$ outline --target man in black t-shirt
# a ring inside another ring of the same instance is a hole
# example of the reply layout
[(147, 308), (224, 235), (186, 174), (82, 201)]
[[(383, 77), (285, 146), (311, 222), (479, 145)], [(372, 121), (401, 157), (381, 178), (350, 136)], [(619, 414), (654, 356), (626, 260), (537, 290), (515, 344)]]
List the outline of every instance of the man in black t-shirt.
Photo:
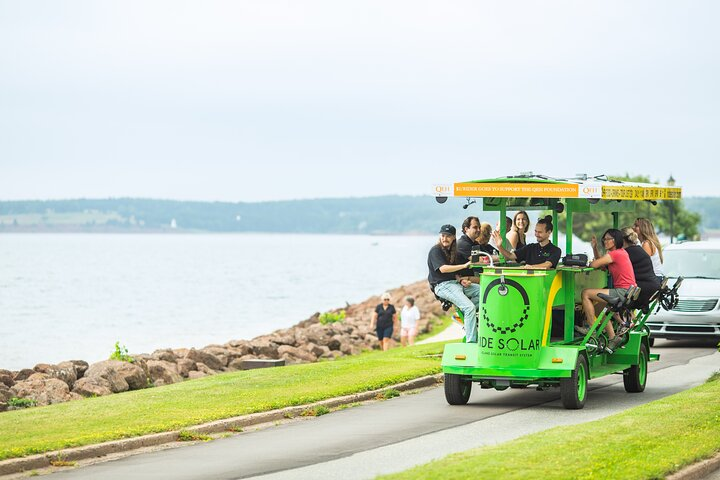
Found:
[(506, 250), (502, 245), (502, 240), (498, 231), (493, 232), (493, 237), (501, 253), (506, 259), (519, 262), (525, 262), (526, 268), (533, 269), (540, 269), (555, 268), (560, 260), (561, 254), (561, 249), (551, 243), (549, 239), (553, 229), (552, 221), (552, 217), (546, 216), (545, 218), (538, 220), (535, 229), (535, 235), (538, 243), (529, 244), (519, 248), (513, 252)]
[(469, 260), (458, 264), (455, 233), (456, 229), (451, 225), (443, 225), (440, 230), (439, 242), (431, 248), (428, 254), (428, 265), (429, 271), (428, 280), (433, 291), (438, 297), (448, 300), (463, 312), (466, 337), (466, 342), (477, 342), (476, 313), (479, 300), (479, 285), (461, 277), (456, 277), (457, 273), (470, 267), (471, 263)]
[[(478, 217), (470, 216), (463, 221), (462, 226), (463, 235), (458, 238), (456, 243), (457, 253), (456, 260), (459, 265), (470, 260), (471, 252), (472, 248), (478, 245), (477, 241), (480, 231), (480, 222)], [(461, 277), (465, 277), (472, 280), (475, 276), (474, 272), (470, 269), (464, 269), (456, 273)]]

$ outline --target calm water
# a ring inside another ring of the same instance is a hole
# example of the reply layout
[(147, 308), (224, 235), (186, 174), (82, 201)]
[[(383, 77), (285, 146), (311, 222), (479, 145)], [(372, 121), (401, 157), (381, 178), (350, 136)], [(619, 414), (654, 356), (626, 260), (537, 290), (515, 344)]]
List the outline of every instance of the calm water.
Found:
[(223, 234), (176, 235), (21, 234), (0, 236), (0, 369), (32, 368), (38, 362), (54, 363), (69, 359), (83, 359), (91, 362), (107, 358), (118, 340), (132, 352), (151, 352), (157, 348), (196, 347), (242, 338), (246, 339), (292, 325), (317, 312), (364, 300), (383, 291), (427, 277), (426, 256), (436, 237), (393, 237), (306, 235)]

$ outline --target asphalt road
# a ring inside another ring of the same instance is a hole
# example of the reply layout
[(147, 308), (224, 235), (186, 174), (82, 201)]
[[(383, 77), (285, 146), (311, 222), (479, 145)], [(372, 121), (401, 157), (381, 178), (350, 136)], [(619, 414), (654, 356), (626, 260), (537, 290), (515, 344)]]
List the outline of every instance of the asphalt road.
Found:
[(260, 478), (264, 480), (334, 478), (346, 480), (374, 478), (378, 474), (402, 470), (456, 452), (483, 445), (494, 444), (555, 426), (591, 421), (690, 388), (703, 382), (712, 372), (720, 369), (720, 358), (712, 342), (670, 342), (659, 340), (652, 352), (661, 354), (661, 361), (651, 364), (647, 388), (643, 394), (625, 394), (621, 376), (613, 375), (592, 381), (584, 410), (570, 411), (561, 408), (558, 389), (540, 392), (533, 389), (497, 391), (474, 388), (468, 406), (448, 406), (441, 387), (380, 402), (375, 402), (312, 419), (300, 420), (258, 431), (244, 433), (211, 442), (132, 456), (117, 460), (52, 474), (52, 478), (62, 479), (219, 479)]

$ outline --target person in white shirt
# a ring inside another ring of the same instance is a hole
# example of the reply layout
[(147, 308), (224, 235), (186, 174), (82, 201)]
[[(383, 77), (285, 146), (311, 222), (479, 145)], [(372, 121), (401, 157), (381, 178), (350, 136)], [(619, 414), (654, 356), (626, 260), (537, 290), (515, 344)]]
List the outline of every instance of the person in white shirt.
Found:
[(420, 313), (418, 307), (414, 305), (415, 302), (413, 297), (407, 296), (405, 299), (405, 304), (401, 312), (401, 342), (402, 346), (410, 345), (414, 345), (414, 341), (417, 334), (418, 324), (420, 317)]

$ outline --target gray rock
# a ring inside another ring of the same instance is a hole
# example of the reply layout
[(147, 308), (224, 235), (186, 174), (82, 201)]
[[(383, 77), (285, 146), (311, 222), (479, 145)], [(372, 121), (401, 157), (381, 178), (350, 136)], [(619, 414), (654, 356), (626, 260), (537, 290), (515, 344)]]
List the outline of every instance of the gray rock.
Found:
[(197, 363), (202, 363), (206, 365), (210, 368), (214, 370), (221, 370), (225, 366), (216, 356), (201, 350), (197, 350), (193, 348), (194, 349), (190, 349), (186, 357), (187, 358), (196, 362)]
[(139, 359), (132, 363), (128, 362), (119, 362), (119, 364), (115, 366), (116, 370), (125, 380), (130, 390), (134, 390), (146, 388), (148, 387), (148, 376), (141, 366), (137, 365), (136, 362), (144, 362), (144, 360)]
[(314, 362), (318, 359), (315, 355), (303, 349), (298, 348), (287, 345), (281, 345), (278, 349), (278, 355), (288, 363), (290, 364), (295, 363), (299, 363)]
[[(217, 358), (220, 363), (221, 367), (226, 367), (230, 360), (230, 353), (227, 347), (220, 346), (216, 345), (211, 345), (203, 348), (199, 351), (212, 355)], [(207, 365), (211, 365), (209, 363), (203, 362)], [(218, 368), (213, 367), (211, 368), (218, 370)]]
[(23, 369), (17, 372), (16, 372), (12, 379), (16, 382), (18, 382), (23, 381), (27, 379), (32, 375), (36, 373), (36, 371), (32, 369)]
[(227, 343), (228, 347), (231, 347), (231, 351), (238, 352), (242, 356), (252, 353), (252, 347), (250, 342), (246, 340), (233, 340)]
[(88, 362), (87, 362), (83, 360), (69, 360), (69, 362), (73, 364), (75, 368), (76, 374), (76, 376), (78, 379), (83, 377), (89, 366)]
[(13, 398), (14, 394), (11, 392), (10, 388), (3, 384), (0, 384), (0, 402), (4, 402), (5, 403), (12, 398)]
[(174, 352), (170, 349), (160, 349), (155, 351), (151, 354), (151, 358), (155, 360), (161, 360), (169, 362), (176, 362), (177, 357)]
[(268, 358), (278, 358), (278, 348), (277, 344), (267, 340), (257, 340), (257, 339), (252, 342), (253, 350), (253, 354), (260, 356), (264, 356)]
[(321, 345), (317, 345), (310, 343), (302, 346), (303, 349), (313, 354), (317, 357), (322, 357), (327, 355), (330, 350), (327, 346)]
[(0, 372), (0, 385), (3, 385), (8, 387), (12, 387), (15, 383), (13, 379), (12, 375), (7, 374)]
[(37, 373), (27, 379), (16, 383), (10, 390), (15, 397), (34, 400), (38, 406), (42, 406), (52, 404), (65, 402), (76, 398), (71, 395), (68, 385), (63, 381), (56, 378), (52, 378), (45, 374)]
[(105, 360), (90, 365), (83, 378), (103, 378), (109, 382), (112, 393), (117, 393), (129, 390), (129, 386), (123, 375), (117, 370), (124, 365), (121, 364), (128, 363), (117, 360)]
[(83, 377), (75, 382), (72, 392), (78, 394), (84, 397), (91, 397), (104, 396), (112, 394), (111, 385), (109, 381), (101, 377)]
[(68, 385), (69, 389), (72, 389), (74, 384), (77, 379), (77, 374), (76, 369), (74, 364), (70, 362), (62, 362), (56, 365), (53, 365), (46, 369), (46, 373), (52, 377), (57, 378), (63, 381)]
[(201, 362), (197, 362), (196, 367), (197, 367), (197, 371), (205, 373), (207, 375), (213, 375), (219, 372), (215, 371), (217, 370), (212, 369), (208, 366)]
[(183, 381), (183, 377), (178, 373), (177, 366), (173, 363), (161, 360), (150, 360), (147, 362), (150, 373), (150, 377), (153, 383), (157, 386), (175, 383)]
[(189, 380), (205, 377), (209, 375), (205, 373), (200, 371), (190, 371), (188, 377)]
[(191, 371), (197, 371), (197, 367), (196, 362), (190, 359), (186, 358), (182, 358), (177, 360), (176, 367), (178, 372), (183, 378), (188, 378)]
[(339, 350), (342, 343), (342, 337), (336, 335), (336, 336), (332, 337), (327, 343), (328, 348), (332, 350)]

